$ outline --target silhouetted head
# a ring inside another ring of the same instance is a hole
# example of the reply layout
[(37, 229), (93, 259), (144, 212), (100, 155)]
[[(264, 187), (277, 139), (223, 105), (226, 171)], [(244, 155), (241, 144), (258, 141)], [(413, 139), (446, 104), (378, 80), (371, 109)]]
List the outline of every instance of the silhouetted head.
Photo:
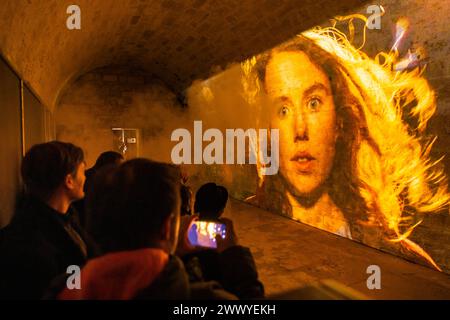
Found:
[(34, 145), (26, 154), (22, 162), (21, 169), (21, 173), (25, 188), (27, 193), (45, 202), (60, 188), (67, 196), (72, 201), (80, 199), (84, 197), (84, 193), (83, 188), (85, 180), (84, 173), (85, 169), (84, 154), (82, 149), (70, 143), (56, 141)]
[(91, 191), (88, 195), (86, 200), (88, 217), (87, 225), (88, 229), (101, 248), (105, 252), (133, 250), (142, 248), (153, 247), (161, 248), (171, 253), (175, 249), (178, 237), (180, 201), (180, 176), (179, 169), (175, 166), (151, 161), (146, 159), (133, 159), (117, 167), (109, 166), (99, 172), (94, 181)]
[(99, 169), (107, 165), (113, 164), (117, 165), (121, 164), (124, 160), (124, 159), (123, 155), (117, 152), (113, 151), (108, 151), (100, 154), (100, 156), (98, 157), (94, 166), (95, 169)]
[(217, 185), (214, 183), (207, 183), (200, 187), (196, 194), (194, 208), (194, 212), (199, 214), (201, 220), (214, 220), (219, 218), (223, 212), (226, 206), (228, 198), (228, 192), (226, 188), (222, 186)]

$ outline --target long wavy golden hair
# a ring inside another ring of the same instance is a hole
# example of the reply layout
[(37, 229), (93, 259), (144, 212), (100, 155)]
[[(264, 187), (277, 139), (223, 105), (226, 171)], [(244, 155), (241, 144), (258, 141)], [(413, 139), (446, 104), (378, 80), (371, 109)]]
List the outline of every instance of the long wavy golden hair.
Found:
[(331, 194), (336, 203), (347, 215), (358, 210), (366, 224), (382, 228), (389, 241), (399, 242), (408, 249), (423, 257), (439, 270), (440, 269), (429, 255), (419, 246), (408, 238), (415, 227), (422, 222), (423, 215), (438, 212), (447, 206), (450, 198), (447, 189), (447, 181), (444, 173), (437, 161), (431, 161), (430, 152), (434, 140), (425, 135), (425, 129), (428, 121), (436, 111), (436, 101), (435, 94), (418, 68), (411, 71), (395, 71), (394, 65), (398, 57), (398, 51), (380, 52), (373, 60), (360, 49), (354, 47), (343, 33), (334, 27), (313, 29), (303, 33), (294, 39), (270, 51), (250, 59), (242, 63), (244, 77), (242, 82), (249, 104), (258, 103), (257, 95), (262, 91), (265, 66), (274, 52), (299, 50), (305, 52), (313, 62), (319, 65), (329, 77), (334, 95), (338, 121), (341, 125), (341, 139), (337, 141), (335, 163), (330, 179), (333, 187)]

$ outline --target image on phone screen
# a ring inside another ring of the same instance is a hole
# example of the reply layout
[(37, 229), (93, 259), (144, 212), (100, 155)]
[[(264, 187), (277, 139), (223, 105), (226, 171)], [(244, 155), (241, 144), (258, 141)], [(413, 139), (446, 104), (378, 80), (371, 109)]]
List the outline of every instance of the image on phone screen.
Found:
[(211, 248), (217, 248), (216, 235), (220, 235), (224, 240), (226, 236), (226, 229), (225, 224), (209, 221), (194, 221), (190, 227), (188, 231), (188, 239), (191, 245), (196, 246)]

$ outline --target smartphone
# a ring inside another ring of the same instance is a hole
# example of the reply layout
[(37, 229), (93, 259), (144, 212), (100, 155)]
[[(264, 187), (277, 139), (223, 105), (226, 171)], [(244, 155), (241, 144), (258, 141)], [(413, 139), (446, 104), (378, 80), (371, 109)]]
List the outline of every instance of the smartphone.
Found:
[(220, 235), (224, 240), (226, 236), (226, 228), (225, 224), (211, 221), (197, 221), (199, 220), (193, 222), (189, 228), (188, 233), (188, 239), (191, 245), (195, 246), (199, 246), (209, 248), (217, 248), (216, 235)]

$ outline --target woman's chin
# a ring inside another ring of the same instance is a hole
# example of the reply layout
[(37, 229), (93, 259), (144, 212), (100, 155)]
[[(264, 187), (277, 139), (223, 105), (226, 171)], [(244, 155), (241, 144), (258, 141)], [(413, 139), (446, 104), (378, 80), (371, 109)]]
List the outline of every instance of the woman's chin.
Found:
[(319, 189), (321, 184), (313, 177), (300, 177), (296, 176), (296, 178), (292, 179), (288, 179), (286, 180), (290, 186), (289, 190), (294, 196), (299, 197), (305, 198), (312, 197), (316, 194)]

